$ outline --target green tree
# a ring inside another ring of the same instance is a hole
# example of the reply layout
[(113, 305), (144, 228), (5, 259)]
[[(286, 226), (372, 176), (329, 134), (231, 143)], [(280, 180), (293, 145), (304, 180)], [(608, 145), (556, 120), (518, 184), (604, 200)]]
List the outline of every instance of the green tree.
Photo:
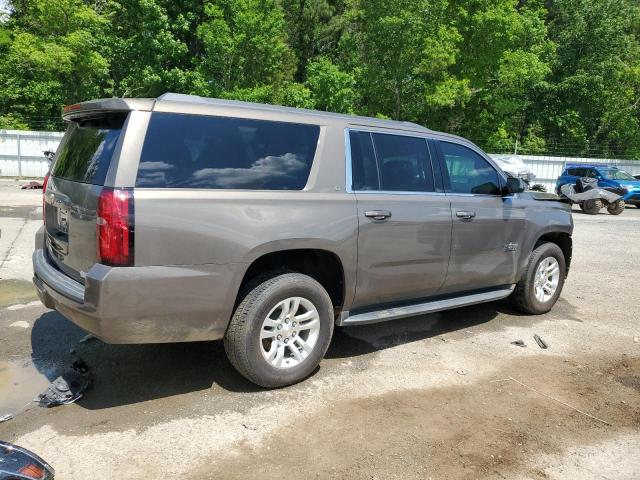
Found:
[(10, 115), (14, 123), (36, 129), (60, 128), (60, 112), (63, 105), (100, 96), (108, 83), (109, 60), (101, 52), (100, 39), (107, 25), (104, 19), (80, 0), (34, 0), (27, 2), (14, 2), (14, 12), (3, 28), (4, 32), (0, 44), (0, 114), (6, 119)]
[(240, 88), (253, 88), (261, 85), (276, 84), (291, 79), (293, 71), (293, 55), (286, 41), (283, 12), (275, 0), (219, 0), (214, 2), (210, 1), (205, 4), (205, 18), (198, 28), (198, 37), (203, 46), (203, 54), (198, 69), (207, 85), (207, 92), (213, 95)]

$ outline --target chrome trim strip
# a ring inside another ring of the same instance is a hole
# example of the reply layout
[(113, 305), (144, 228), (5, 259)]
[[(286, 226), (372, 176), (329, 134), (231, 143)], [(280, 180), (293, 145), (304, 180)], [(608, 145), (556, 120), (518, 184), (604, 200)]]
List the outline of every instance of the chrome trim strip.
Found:
[(506, 288), (502, 288), (486, 292), (472, 294), (454, 298), (425, 302), (420, 304), (401, 307), (397, 307), (359, 314), (351, 315), (348, 312), (337, 320), (338, 326), (360, 325), (380, 322), (408, 317), (418, 315), (430, 313), (502, 299), (510, 295), (516, 285), (512, 285)]
[(345, 158), (346, 170), (345, 187), (347, 193), (354, 193), (352, 186), (352, 159), (351, 154), (350, 135), (350, 130), (347, 126), (344, 131), (345, 139)]

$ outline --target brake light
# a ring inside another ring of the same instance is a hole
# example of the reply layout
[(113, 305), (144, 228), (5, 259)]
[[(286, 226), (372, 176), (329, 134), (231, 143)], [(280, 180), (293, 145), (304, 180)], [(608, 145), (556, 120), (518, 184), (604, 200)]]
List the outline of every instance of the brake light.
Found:
[(32, 463), (27, 465), (20, 468), (19, 473), (29, 478), (36, 479), (41, 479), (45, 476), (45, 472), (43, 468), (35, 464)]
[(45, 212), (45, 195), (50, 174), (48, 173), (47, 173), (44, 178), (43, 183), (42, 192), (42, 207), (43, 213), (42, 211), (43, 219), (43, 223), (47, 223), (45, 221), (46, 217)]
[(103, 187), (98, 201), (96, 230), (97, 240), (97, 258), (100, 263), (113, 266), (133, 266), (134, 254), (134, 206), (132, 189)]

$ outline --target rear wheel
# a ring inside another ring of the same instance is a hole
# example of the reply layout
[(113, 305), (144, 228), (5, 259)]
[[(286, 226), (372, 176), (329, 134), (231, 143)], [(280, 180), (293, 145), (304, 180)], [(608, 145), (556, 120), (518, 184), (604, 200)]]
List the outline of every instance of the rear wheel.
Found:
[(586, 200), (580, 204), (581, 209), (587, 214), (594, 215), (598, 214), (602, 207), (602, 201), (599, 199), (594, 199), (590, 200)]
[(614, 215), (618, 215), (622, 213), (623, 212), (625, 208), (625, 204), (624, 200), (621, 199), (611, 203), (607, 206), (607, 210), (610, 214)]
[(281, 387), (302, 381), (312, 373), (326, 353), (333, 331), (333, 308), (329, 295), (317, 281), (305, 275), (294, 273), (287, 273), (263, 278), (249, 286), (248, 291), (236, 309), (225, 336), (224, 345), (229, 359), (233, 365), (245, 378), (258, 385), (269, 388)]
[(563, 252), (558, 245), (551, 243), (542, 243), (532, 253), (522, 278), (511, 295), (510, 300), (517, 309), (530, 314), (542, 314), (548, 312), (556, 302), (561, 292), (566, 274), (566, 264)]

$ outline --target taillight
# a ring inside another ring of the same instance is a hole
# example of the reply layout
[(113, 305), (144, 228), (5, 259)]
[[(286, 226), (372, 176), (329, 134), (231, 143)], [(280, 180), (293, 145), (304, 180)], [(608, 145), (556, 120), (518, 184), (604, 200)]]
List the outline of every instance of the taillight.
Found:
[(134, 205), (132, 189), (103, 187), (98, 201), (96, 230), (97, 238), (97, 256), (100, 263), (113, 266), (131, 266), (134, 262)]
[(47, 173), (44, 178), (43, 183), (42, 192), (42, 197), (43, 223), (47, 223), (45, 221), (46, 217), (45, 212), (45, 195), (50, 174), (48, 173)]

